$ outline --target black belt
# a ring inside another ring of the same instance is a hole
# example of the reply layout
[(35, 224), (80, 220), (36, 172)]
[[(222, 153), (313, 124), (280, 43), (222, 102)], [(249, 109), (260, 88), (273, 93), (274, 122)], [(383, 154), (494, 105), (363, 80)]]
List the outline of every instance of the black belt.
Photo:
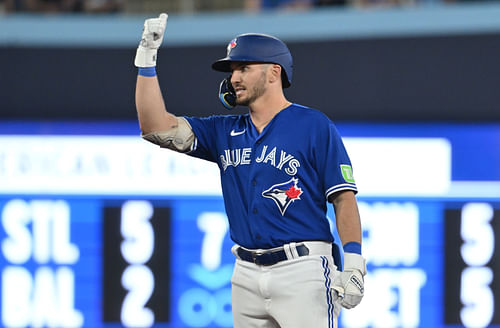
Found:
[[(283, 248), (275, 250), (263, 251), (253, 251), (247, 250), (241, 247), (238, 247), (237, 252), (238, 255), (242, 260), (254, 263), (258, 265), (269, 266), (288, 259), (286, 254)], [(304, 245), (298, 245), (295, 247), (299, 256), (305, 256), (309, 254), (309, 249)]]

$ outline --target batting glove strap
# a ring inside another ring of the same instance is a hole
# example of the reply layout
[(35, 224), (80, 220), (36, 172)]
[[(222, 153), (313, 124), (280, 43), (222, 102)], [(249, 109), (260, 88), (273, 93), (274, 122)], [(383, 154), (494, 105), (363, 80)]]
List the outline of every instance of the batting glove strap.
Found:
[(157, 53), (157, 49), (150, 49), (139, 47), (137, 50), (135, 59), (134, 63), (136, 67), (155, 67), (156, 65)]
[(334, 280), (333, 289), (337, 292), (338, 296), (342, 299), (341, 304), (343, 307), (349, 309), (354, 307), (360, 303), (364, 295), (364, 281), (363, 277), (366, 273), (366, 261), (361, 255), (353, 253), (344, 253), (344, 271), (338, 273)]
[(354, 253), (345, 252), (344, 255), (344, 271), (347, 269), (354, 269), (359, 271), (363, 276), (366, 275), (366, 261), (361, 255)]

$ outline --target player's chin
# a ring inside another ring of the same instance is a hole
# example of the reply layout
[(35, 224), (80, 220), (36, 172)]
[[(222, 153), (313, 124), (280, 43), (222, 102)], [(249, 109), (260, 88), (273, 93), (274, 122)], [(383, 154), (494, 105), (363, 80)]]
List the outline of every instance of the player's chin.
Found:
[(236, 99), (236, 104), (240, 106), (247, 106), (250, 104), (250, 100), (247, 96), (247, 98), (239, 96)]

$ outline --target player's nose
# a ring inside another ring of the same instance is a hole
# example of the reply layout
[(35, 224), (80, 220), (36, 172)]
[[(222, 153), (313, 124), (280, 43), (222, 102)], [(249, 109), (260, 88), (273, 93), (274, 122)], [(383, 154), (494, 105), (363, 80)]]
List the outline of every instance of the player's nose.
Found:
[(233, 70), (230, 82), (234, 85), (233, 86), (239, 82), (241, 82), (241, 75), (239, 71), (237, 70)]

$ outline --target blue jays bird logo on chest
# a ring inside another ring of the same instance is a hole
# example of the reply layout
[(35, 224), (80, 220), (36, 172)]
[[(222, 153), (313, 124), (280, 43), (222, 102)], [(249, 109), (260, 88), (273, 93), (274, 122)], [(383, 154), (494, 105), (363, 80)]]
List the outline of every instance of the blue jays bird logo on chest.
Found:
[(273, 185), (262, 193), (262, 196), (271, 199), (275, 202), (279, 209), (283, 216), (289, 205), (295, 201), (300, 200), (300, 196), (303, 192), (301, 188), (298, 185), (298, 178), (293, 178), (288, 181), (283, 183)]

